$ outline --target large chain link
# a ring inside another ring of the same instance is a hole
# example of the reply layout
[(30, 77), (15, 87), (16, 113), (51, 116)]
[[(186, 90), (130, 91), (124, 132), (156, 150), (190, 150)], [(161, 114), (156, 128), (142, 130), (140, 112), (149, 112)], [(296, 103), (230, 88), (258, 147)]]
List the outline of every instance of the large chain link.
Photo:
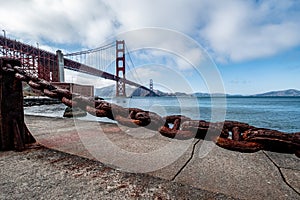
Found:
[(78, 107), (97, 117), (106, 117), (116, 121), (122, 125), (129, 127), (138, 127), (142, 126), (149, 129), (157, 131), (162, 135), (171, 138), (182, 139), (182, 140), (194, 138), (210, 140), (214, 142), (219, 146), (226, 149), (242, 152), (255, 152), (261, 150), (266, 150), (287, 153), (295, 153), (296, 157), (300, 157), (300, 132), (294, 133), (285, 133), (275, 130), (254, 127), (248, 124), (235, 121), (218, 122), (214, 123), (201, 120), (193, 120), (185, 116), (179, 115), (175, 115), (163, 117), (153, 112), (147, 111), (137, 108), (124, 108), (118, 105), (99, 99), (83, 96), (76, 93), (72, 93), (68, 90), (53, 85), (49, 82), (27, 73), (19, 66), (11, 66), (11, 64), (5, 64), (1, 63), (2, 71), (8, 73), (13, 73), (18, 80), (26, 82), (33, 88), (41, 91), (46, 96), (59, 99), (66, 105), (70, 107)]

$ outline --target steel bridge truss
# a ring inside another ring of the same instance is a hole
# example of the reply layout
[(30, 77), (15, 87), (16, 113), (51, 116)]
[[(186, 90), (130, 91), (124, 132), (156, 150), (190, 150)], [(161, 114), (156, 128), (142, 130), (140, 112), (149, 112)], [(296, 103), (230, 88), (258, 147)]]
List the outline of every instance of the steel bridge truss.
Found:
[(48, 81), (57, 82), (59, 81), (59, 76), (57, 60), (57, 56), (54, 54), (44, 50), (13, 40), (0, 36), (0, 47), (1, 45), (0, 54), (3, 56), (17, 59), (21, 61), (23, 69), (27, 72), (37, 77), (44, 79)]
[[(8, 57), (20, 60), (21, 61), (21, 65), (25, 71), (37, 77), (45, 80), (51, 82), (58, 82), (62, 79), (60, 79), (58, 55), (58, 50), (55, 54), (33, 46), (29, 45), (1, 36), (0, 37), (0, 56)], [(139, 84), (126, 79), (125, 76), (125, 41), (116, 41), (116, 75), (111, 74), (107, 72), (89, 66), (64, 57), (63, 62), (64, 68), (95, 76), (101, 77), (112, 80), (116, 81), (116, 96), (126, 96), (125, 89), (125, 84), (128, 84), (137, 87), (141, 88), (148, 91), (153, 92), (146, 87)]]

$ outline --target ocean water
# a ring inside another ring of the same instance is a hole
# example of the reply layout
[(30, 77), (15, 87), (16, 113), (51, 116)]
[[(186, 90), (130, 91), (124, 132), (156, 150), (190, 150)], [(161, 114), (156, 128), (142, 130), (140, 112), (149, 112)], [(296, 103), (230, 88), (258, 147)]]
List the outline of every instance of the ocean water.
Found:
[[(247, 123), (259, 127), (273, 129), (290, 133), (295, 132), (300, 132), (300, 97), (242, 97), (212, 98), (166, 97), (137, 97), (121, 99), (123, 98), (106, 99), (108, 102), (115, 103), (124, 107), (134, 107), (155, 112), (163, 116), (175, 114), (181, 114), (196, 120), (202, 119), (209, 121), (220, 121), (220, 119), (233, 120)], [(62, 117), (66, 106), (62, 104), (57, 104), (55, 105), (49, 105), (26, 107), (24, 108), (25, 114), (55, 117)], [(84, 120), (92, 120), (99, 121), (112, 122), (114, 121), (104, 118), (97, 118), (88, 114), (86, 117), (78, 118)]]

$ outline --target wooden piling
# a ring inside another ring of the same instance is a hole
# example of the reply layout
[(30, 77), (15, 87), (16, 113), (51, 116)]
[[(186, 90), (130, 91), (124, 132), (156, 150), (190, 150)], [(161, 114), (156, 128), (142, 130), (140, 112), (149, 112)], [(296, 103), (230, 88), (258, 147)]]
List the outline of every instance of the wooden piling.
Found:
[(12, 66), (22, 66), (20, 61), (8, 58), (0, 58), (0, 103), (1, 101), (0, 110), (0, 150), (18, 150), (20, 151), (24, 149), (26, 144), (35, 142), (35, 140), (27, 128), (24, 122), (23, 95), (22, 88), (22, 82), (16, 79), (13, 71), (4, 71), (3, 69), (9, 64)]

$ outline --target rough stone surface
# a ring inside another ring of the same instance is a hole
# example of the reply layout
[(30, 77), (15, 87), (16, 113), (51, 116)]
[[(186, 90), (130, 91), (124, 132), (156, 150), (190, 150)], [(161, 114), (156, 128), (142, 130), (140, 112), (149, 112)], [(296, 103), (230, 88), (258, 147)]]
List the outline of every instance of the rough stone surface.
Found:
[(276, 163), (278, 167), (290, 168), (291, 169), (300, 170), (300, 158), (296, 157), (295, 155), (289, 154), (281, 154), (273, 152), (265, 152), (270, 158), (274, 162)]
[[(277, 168), (265, 155), (263, 151), (249, 154), (229, 151), (216, 146), (209, 152), (209, 154), (201, 159), (197, 155), (199, 151), (195, 153), (193, 160), (188, 164), (175, 180), (180, 183), (189, 184), (195, 187), (202, 188), (211, 191), (219, 192), (239, 198), (246, 199), (299, 199), (300, 196), (284, 182)], [(291, 171), (299, 173), (299, 169)], [(296, 183), (293, 187), (298, 187)]]
[[(247, 199), (300, 199), (299, 190), (299, 173), (300, 169), (299, 164), (300, 159), (294, 155), (269, 152), (262, 151), (250, 154), (235, 152), (223, 149), (211, 143), (195, 140), (187, 141), (173, 140), (162, 136), (155, 132), (142, 128), (132, 129), (120, 126), (121, 131), (109, 133), (102, 131), (109, 127), (117, 128), (115, 125), (69, 119), (26, 116), (25, 121), (32, 133), (39, 142), (47, 147), (55, 149), (72, 154), (99, 161), (110, 167), (127, 171), (132, 168), (134, 172), (145, 172), (136, 174), (140, 176), (146, 174), (161, 178), (171, 183), (173, 179), (177, 183), (181, 184), (202, 190), (209, 191), (214, 194), (219, 193), (236, 198)], [(204, 154), (203, 148), (206, 143), (212, 148)], [(173, 155), (178, 155), (174, 162), (167, 161)], [(151, 166), (154, 167), (155, 171), (149, 170)], [(187, 195), (187, 199), (195, 197)], [(163, 148), (171, 144), (168, 148)], [(162, 149), (166, 151), (158, 151)]]
[(299, 194), (300, 192), (300, 170), (295, 170), (282, 168), (280, 169), (282, 172), (284, 177), (288, 184), (292, 185), (290, 186), (293, 187)]
[(122, 132), (108, 133), (102, 130), (115, 125), (86, 121), (82, 121), (74, 119), (64, 119), (30, 116), (26, 116), (25, 119), (27, 125), (39, 143), (51, 148), (73, 154), (83, 156), (87, 158), (95, 159), (115, 167), (134, 172), (150, 172), (170, 165), (174, 159), (176, 165), (172, 165), (172, 170), (160, 177), (168, 179), (172, 179), (182, 166), (191, 156), (191, 147), (195, 141), (185, 141), (173, 140), (162, 136), (157, 132), (151, 131), (144, 128), (138, 128), (130, 129), (126, 127), (119, 126)]
[(0, 152), (0, 199), (234, 199), (223, 194), (210, 192), (189, 186), (157, 178), (144, 174), (125, 173), (111, 168), (99, 162), (64, 153), (38, 146), (22, 152), (5, 151), (7, 152)]

